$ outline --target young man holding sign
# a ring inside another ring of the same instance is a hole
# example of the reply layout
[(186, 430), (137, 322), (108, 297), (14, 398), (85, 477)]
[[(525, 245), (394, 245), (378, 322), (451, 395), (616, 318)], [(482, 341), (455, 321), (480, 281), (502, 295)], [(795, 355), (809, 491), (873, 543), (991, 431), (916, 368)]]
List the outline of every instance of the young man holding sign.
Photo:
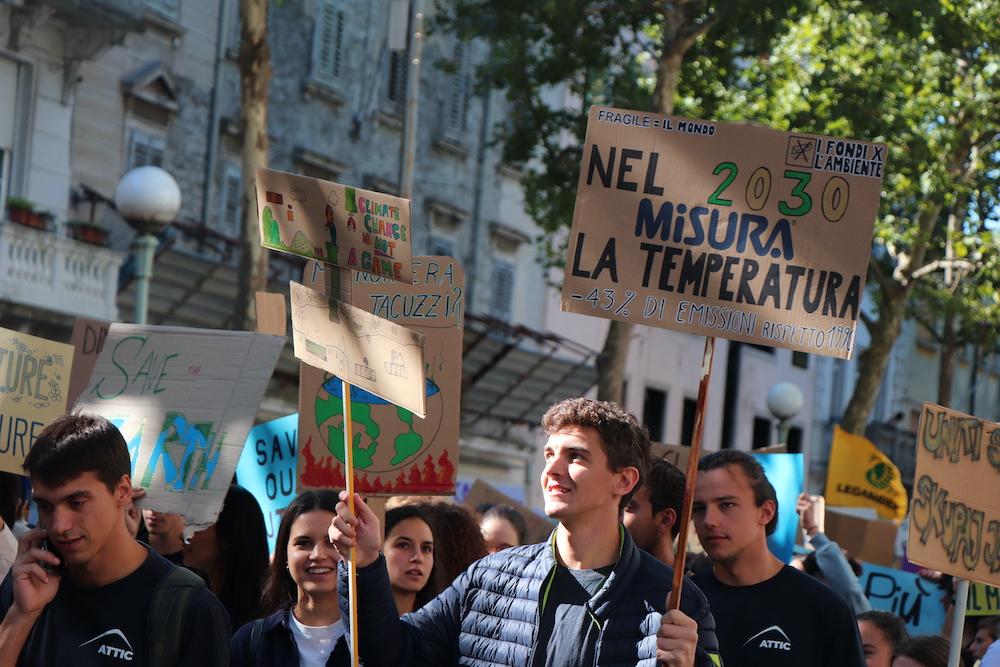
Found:
[[(666, 599), (672, 584), (672, 570), (636, 546), (621, 524), (622, 510), (649, 467), (649, 438), (643, 426), (615, 404), (584, 399), (571, 399), (552, 406), (541, 422), (549, 437), (544, 449), (545, 465), (541, 475), (546, 514), (560, 522), (547, 543), (510, 548), (474, 563), (448, 589), (416, 612), (397, 618), (380, 546), (379, 521), (358, 496), (353, 514), (342, 501), (330, 530), (330, 539), (346, 557), (353, 547), (358, 566), (360, 654), (366, 667), (395, 666), (401, 664), (440, 665), (482, 663), (546, 667), (609, 664), (635, 664), (655, 660), (670, 667), (707, 667), (718, 663), (714, 621), (703, 594), (689, 582), (684, 587), (680, 610), (665, 612)], [(346, 570), (341, 568), (341, 592), (347, 591)], [(342, 594), (342, 611), (347, 614), (346, 599)]]
[(105, 418), (86, 415), (69, 415), (59, 418), (41, 432), (23, 464), (31, 479), (40, 526), (24, 535), (11, 573), (0, 587), (0, 667), (127, 664), (132, 666), (203, 665), (229, 664), (229, 621), (223, 606), (193, 573), (176, 567), (134, 539), (126, 523), (126, 511), (132, 501), (131, 465), (126, 444), (120, 432)]
[(708, 454), (700, 460), (692, 516), (699, 539), (715, 566), (693, 577), (695, 582), (705, 591), (718, 622), (722, 657), (727, 664), (745, 667), (864, 667), (865, 663), (856, 622), (844, 599), (829, 587), (782, 562), (768, 551), (767, 537), (777, 526), (778, 506), (775, 491), (758, 462), (747, 452), (723, 450)]

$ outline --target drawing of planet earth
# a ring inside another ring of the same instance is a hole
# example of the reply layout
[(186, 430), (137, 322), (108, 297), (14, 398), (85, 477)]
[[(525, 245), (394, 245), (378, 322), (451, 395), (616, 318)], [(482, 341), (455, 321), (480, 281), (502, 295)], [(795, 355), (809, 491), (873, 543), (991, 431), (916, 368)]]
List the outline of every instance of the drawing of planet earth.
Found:
[[(444, 413), (440, 388), (428, 377), (426, 381), (427, 419), (421, 419), (410, 412), (358, 387), (351, 386), (352, 430), (354, 449), (354, 464), (357, 469), (375, 473), (393, 471), (415, 461), (436, 437)], [(317, 427), (330, 453), (341, 463), (345, 463), (344, 450), (342, 382), (339, 377), (332, 376), (323, 383), (316, 396), (315, 410)]]

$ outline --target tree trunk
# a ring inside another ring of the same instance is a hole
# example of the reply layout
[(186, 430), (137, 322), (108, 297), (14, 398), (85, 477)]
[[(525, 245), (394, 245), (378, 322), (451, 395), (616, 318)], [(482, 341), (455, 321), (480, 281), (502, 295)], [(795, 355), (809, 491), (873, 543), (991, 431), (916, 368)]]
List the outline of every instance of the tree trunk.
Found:
[[(627, 321), (612, 320), (601, 351), (596, 362), (598, 390), (597, 399), (624, 403), (625, 372), (632, 335), (636, 325)], [(664, 114), (672, 114), (683, 57), (693, 40), (689, 37), (682, 39), (679, 32), (686, 26), (677, 23), (678, 12), (669, 10), (670, 1), (664, 3), (667, 7), (664, 22), (664, 40), (657, 75), (657, 80), (653, 101), (653, 112)]]
[(955, 365), (959, 347), (957, 340), (957, 334), (955, 330), (954, 315), (950, 310), (945, 312), (943, 328), (942, 341), (940, 348), (938, 392), (937, 403), (950, 408)]
[(858, 368), (858, 380), (842, 419), (841, 427), (851, 433), (863, 435), (883, 378), (894, 343), (900, 333), (910, 289), (896, 287), (896, 289), (883, 291), (883, 300), (880, 310), (880, 315), (870, 331), (871, 344), (860, 354)]
[(233, 328), (239, 330), (251, 329), (255, 326), (254, 293), (268, 289), (268, 254), (261, 244), (255, 200), (255, 168), (268, 166), (268, 91), (271, 71), (269, 49), (267, 42), (267, 12), (268, 0), (240, 0), (241, 41), (239, 55), (240, 79), (240, 101), (243, 130), (241, 161), (243, 228), (240, 238), (240, 251), (238, 289), (233, 319)]

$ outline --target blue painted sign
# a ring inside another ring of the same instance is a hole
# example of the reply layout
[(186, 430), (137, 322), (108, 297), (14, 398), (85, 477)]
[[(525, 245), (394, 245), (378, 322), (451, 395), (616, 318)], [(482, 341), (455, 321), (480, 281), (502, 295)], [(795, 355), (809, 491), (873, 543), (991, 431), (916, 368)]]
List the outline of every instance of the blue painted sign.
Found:
[(777, 528), (768, 538), (768, 549), (778, 558), (787, 563), (791, 561), (799, 523), (799, 518), (796, 510), (797, 500), (803, 490), (804, 478), (803, 454), (798, 453), (753, 454), (764, 469), (767, 477), (775, 489), (779, 507)]
[(875, 609), (888, 611), (898, 615), (905, 621), (908, 632), (912, 635), (936, 635), (942, 632), (945, 621), (946, 611), (941, 601), (942, 594), (940, 589), (932, 582), (912, 573), (871, 564), (865, 562), (860, 580), (862, 590)]
[(236, 469), (238, 483), (252, 493), (259, 503), (264, 516), (270, 552), (274, 553), (276, 536), (283, 511), (296, 496), (298, 412), (254, 427), (250, 431)]

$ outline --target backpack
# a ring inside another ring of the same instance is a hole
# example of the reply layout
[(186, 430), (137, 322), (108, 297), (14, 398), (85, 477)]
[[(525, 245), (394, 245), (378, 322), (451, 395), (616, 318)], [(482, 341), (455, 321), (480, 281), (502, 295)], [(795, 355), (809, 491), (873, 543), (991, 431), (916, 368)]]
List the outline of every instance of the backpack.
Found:
[(179, 656), (179, 649), (183, 640), (182, 634), (189, 604), (195, 593), (206, 586), (201, 577), (184, 567), (175, 567), (160, 579), (154, 589), (148, 613), (149, 664), (153, 667), (176, 667)]

